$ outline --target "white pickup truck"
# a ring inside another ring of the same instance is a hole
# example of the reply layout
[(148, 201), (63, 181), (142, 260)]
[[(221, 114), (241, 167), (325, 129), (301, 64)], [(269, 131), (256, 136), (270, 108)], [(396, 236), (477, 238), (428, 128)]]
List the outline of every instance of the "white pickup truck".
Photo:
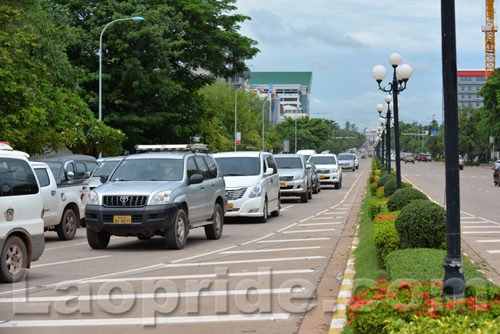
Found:
[(88, 185), (83, 183), (69, 184), (57, 184), (53, 174), (46, 163), (31, 161), (30, 163), (34, 170), (37, 178), (39, 182), (43, 198), (44, 212), (43, 218), (45, 231), (56, 231), (60, 240), (70, 240), (74, 238), (77, 229), (80, 225), (80, 220), (84, 219), (85, 215), (85, 207), (88, 197)]

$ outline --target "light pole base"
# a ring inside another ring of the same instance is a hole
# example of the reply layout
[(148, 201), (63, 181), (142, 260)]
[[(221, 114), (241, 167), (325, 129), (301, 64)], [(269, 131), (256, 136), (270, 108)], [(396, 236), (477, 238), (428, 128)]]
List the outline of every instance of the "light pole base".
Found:
[(452, 299), (456, 299), (465, 298), (464, 294), (466, 287), (465, 279), (463, 273), (463, 262), (461, 258), (451, 259), (453, 258), (446, 258), (444, 266), (445, 272), (443, 284), (443, 288), (444, 296)]

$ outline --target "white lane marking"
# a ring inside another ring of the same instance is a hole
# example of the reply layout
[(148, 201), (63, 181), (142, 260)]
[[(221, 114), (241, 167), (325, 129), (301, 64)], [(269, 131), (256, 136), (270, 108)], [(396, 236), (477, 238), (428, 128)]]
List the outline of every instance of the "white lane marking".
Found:
[(282, 232), (285, 234), (292, 233), (302, 233), (319, 232), (334, 231), (337, 229), (320, 229), (316, 230), (302, 230), (286, 231)]
[(88, 244), (88, 242), (80, 242), (82, 243), (77, 243), (69, 245), (60, 246), (49, 248), (45, 248), (44, 251), (54, 250), (68, 247), (76, 246), (81, 245)]
[(476, 229), (485, 228), (500, 228), (500, 226), (462, 226), (462, 228), (467, 229), (465, 228), (469, 229), (473, 229), (478, 228)]
[(287, 242), (293, 242), (300, 241), (298, 242), (307, 241), (318, 241), (329, 240), (332, 238), (326, 237), (323, 237), (319, 238), (309, 238), (291, 239), (286, 239), (268, 240), (264, 240), (256, 242), (258, 243), (268, 243)]
[(51, 296), (37, 297), (29, 297), (27, 300), (25, 297), (7, 298), (1, 298), (0, 303), (24, 303), (28, 302), (32, 303), (39, 302), (55, 302), (68, 301), (73, 300), (84, 301), (113, 300), (117, 301), (129, 299), (144, 299), (167, 298), (180, 298), (201, 297), (222, 296), (245, 295), (278, 294), (292, 294), (298, 292), (304, 292), (305, 288), (292, 287), (294, 288), (266, 289), (252, 289), (232, 290), (214, 291), (170, 292), (141, 293), (125, 294), (82, 295)]
[(469, 232), (462, 232), (462, 234), (485, 234), (487, 233), (492, 234), (496, 234), (500, 233), (500, 231), (471, 231)]
[(280, 211), (287, 211), (295, 206), (296, 205), (286, 205), (288, 206), (284, 206), (280, 208)]
[(290, 313), (272, 313), (270, 314), (249, 314), (227, 315), (205, 316), (168, 317), (138, 318), (127, 318), (91, 319), (67, 320), (43, 320), (21, 321), (11, 321), (0, 323), (0, 327), (7, 328), (34, 327), (65, 327), (88, 326), (105, 326), (128, 325), (159, 324), (203, 323), (218, 322), (251, 321), (261, 321), (288, 320)]
[(488, 240), (490, 239), (484, 239), (480, 240), (476, 240), (476, 242), (481, 243), (498, 243), (496, 242), (500, 243), (500, 239)]
[(293, 261), (299, 261), (317, 259), (321, 259), (326, 258), (323, 256), (311, 256), (307, 257), (297, 257), (281, 258), (259, 259), (242, 260), (226, 261), (211, 262), (189, 263), (165, 263), (163, 266), (164, 268), (181, 267), (206, 266), (219, 265), (235, 264), (242, 263), (249, 263), (270, 262)]
[(314, 217), (316, 218), (312, 218), (312, 220), (324, 220), (333, 219), (330, 217)]
[(58, 262), (50, 263), (35, 265), (31, 266), (31, 268), (35, 268), (49, 266), (63, 264), (71, 263), (76, 262), (86, 261), (104, 258), (112, 257), (112, 255), (106, 255), (102, 256), (88, 258), (84, 258)]
[(488, 223), (490, 222), (484, 221), (464, 221), (466, 222), (461, 222), (461, 224), (483, 224)]
[(320, 246), (311, 246), (309, 247), (301, 247), (285, 248), (271, 249), (251, 250), (245, 250), (227, 251), (220, 253), (223, 254), (241, 254), (260, 253), (271, 252), (288, 251), (303, 250), (318, 249), (322, 247)]
[(490, 250), (492, 251), (487, 251), (488, 253), (493, 254), (499, 254), (500, 252), (500, 250)]
[(296, 225), (298, 226), (311, 226), (328, 225), (338, 225), (343, 223), (341, 222), (328, 222), (326, 223), (306, 223)]
[(206, 278), (215, 278), (238, 277), (252, 276), (265, 275), (282, 275), (305, 274), (313, 273), (315, 271), (312, 269), (298, 269), (296, 270), (270, 270), (253, 272), (225, 273), (221, 274), (215, 273), (204, 274), (188, 275), (178, 275), (162, 276), (118, 278), (110, 279), (109, 278), (103, 279), (88, 280), (86, 283), (95, 283), (118, 282), (146, 281), (176, 280), (180, 279), (181, 280), (193, 279)]

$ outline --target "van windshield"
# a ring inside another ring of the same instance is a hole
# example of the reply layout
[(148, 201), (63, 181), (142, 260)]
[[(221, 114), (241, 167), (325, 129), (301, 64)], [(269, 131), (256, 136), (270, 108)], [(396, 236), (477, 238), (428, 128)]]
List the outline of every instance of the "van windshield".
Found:
[(260, 175), (261, 170), (260, 166), (260, 162), (258, 157), (220, 157), (215, 159), (222, 172), (224, 176), (251, 176)]
[(337, 164), (337, 162), (335, 156), (312, 156), (309, 161), (314, 163), (317, 165), (328, 165)]

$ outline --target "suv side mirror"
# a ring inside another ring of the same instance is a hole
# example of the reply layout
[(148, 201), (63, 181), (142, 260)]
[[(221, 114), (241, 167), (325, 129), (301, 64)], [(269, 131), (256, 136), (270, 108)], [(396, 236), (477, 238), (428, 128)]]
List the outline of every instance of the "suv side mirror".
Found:
[(266, 169), (265, 174), (266, 176), (271, 175), (274, 173), (274, 169), (270, 167)]
[(90, 178), (91, 174), (91, 172), (87, 172), (89, 171), (85, 172), (84, 177), (86, 178)]
[(108, 176), (106, 175), (102, 175), (104, 176), (100, 176), (100, 181), (101, 183), (105, 183), (108, 179)]
[(75, 179), (75, 176), (73, 171), (69, 171), (67, 172), (66, 173), (66, 178), (70, 181)]
[(199, 184), (203, 182), (203, 176), (200, 174), (194, 174), (190, 177), (189, 182), (189, 184)]

